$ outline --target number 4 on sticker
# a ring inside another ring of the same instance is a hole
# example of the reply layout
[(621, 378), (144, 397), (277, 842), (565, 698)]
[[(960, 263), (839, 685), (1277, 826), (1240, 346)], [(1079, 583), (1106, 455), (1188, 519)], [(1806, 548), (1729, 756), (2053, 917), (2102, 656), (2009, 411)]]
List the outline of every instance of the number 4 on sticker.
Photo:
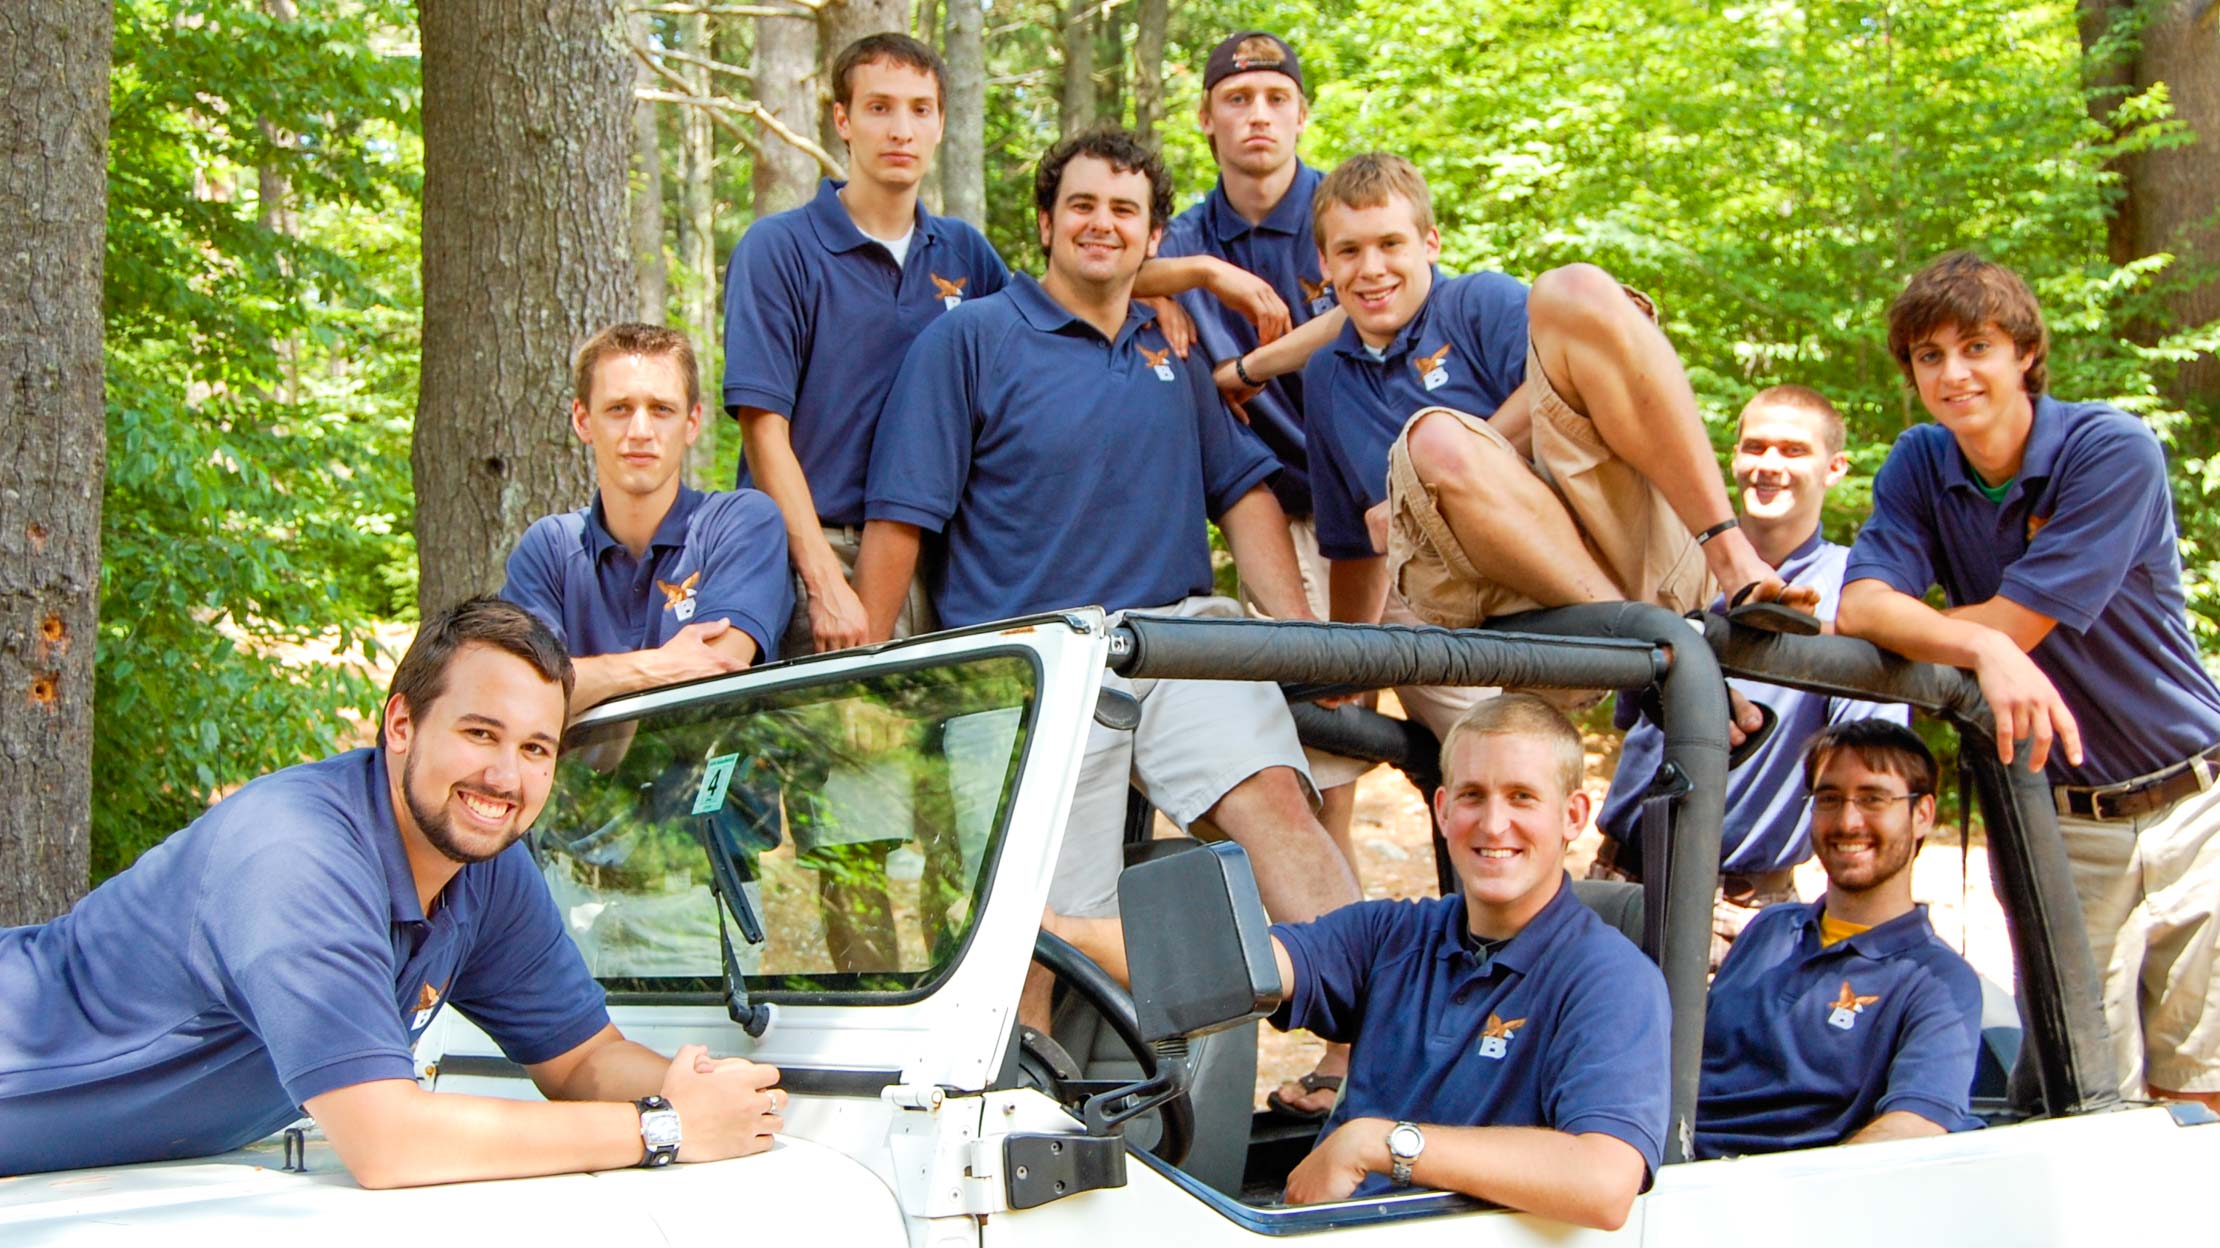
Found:
[(717, 813), (723, 806), (731, 778), (740, 756), (733, 753), (713, 757), (707, 760), (701, 784), (691, 811), (692, 815), (705, 815)]

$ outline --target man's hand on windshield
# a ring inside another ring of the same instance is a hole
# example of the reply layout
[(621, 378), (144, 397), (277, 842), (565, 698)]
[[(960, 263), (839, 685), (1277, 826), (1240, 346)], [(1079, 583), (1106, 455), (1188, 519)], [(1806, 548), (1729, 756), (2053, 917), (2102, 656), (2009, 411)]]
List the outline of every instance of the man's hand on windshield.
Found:
[(782, 1127), (787, 1094), (775, 1086), (780, 1074), (775, 1067), (738, 1058), (711, 1059), (704, 1045), (681, 1046), (663, 1081), (661, 1093), (678, 1112), (683, 1140), (678, 1159), (683, 1162), (711, 1161), (748, 1155), (767, 1150)]
[(1288, 1204), (1311, 1204), (1346, 1199), (1377, 1168), (1384, 1170), (1387, 1164), (1387, 1136), (1394, 1124), (1379, 1118), (1358, 1118), (1344, 1124), (1323, 1140), (1289, 1175), (1284, 1196)]
[(725, 637), (733, 629), (730, 620), (719, 619), (686, 625), (655, 651), (658, 661), (657, 684), (667, 684), (743, 670), (749, 666), (749, 662), (722, 646), (712, 644)]
[(1995, 641), (1983, 647), (1974, 672), (1993, 714), (1999, 759), (2009, 766), (2018, 740), (2030, 742), (2029, 768), (2039, 772), (2045, 767), (2054, 744), (2063, 750), (2068, 761), (2078, 767), (2084, 758), (2077, 722), (2055, 687), (2027, 655), (2005, 634), (1989, 629)]

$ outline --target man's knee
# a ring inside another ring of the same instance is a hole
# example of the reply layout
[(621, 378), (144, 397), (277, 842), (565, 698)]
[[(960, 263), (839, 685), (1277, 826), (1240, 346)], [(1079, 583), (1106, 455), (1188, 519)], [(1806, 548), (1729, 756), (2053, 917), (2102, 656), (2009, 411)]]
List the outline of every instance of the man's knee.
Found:
[(1444, 411), (1430, 411), (1418, 417), (1403, 436), (1413, 471), (1429, 486), (1461, 485), (1467, 488), (1481, 488), (1493, 469), (1508, 469), (1510, 464), (1491, 464), (1490, 459), (1501, 452), (1495, 444), (1466, 427), (1458, 418)]
[(1646, 322), (1646, 318), (1614, 276), (1594, 264), (1577, 263), (1546, 271), (1537, 278), (1530, 289), (1528, 307), (1530, 331), (1537, 339), (1559, 334), (1587, 342), (1632, 331)]
[(1308, 791), (1299, 773), (1292, 766), (1278, 765), (1263, 768), (1235, 785), (1204, 816), (1236, 841), (1244, 841), (1254, 834), (1267, 834), (1286, 828), (1292, 823), (1308, 820), (1315, 822)]

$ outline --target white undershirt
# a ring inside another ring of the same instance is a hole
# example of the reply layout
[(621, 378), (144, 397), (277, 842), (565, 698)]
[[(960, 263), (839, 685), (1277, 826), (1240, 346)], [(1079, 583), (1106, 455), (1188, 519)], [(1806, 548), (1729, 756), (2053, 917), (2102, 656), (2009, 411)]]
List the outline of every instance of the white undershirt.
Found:
[(1367, 343), (1360, 343), (1370, 357), (1379, 362), (1383, 362), (1388, 350), (1387, 346), (1375, 347)]
[(866, 234), (869, 237), (885, 246), (899, 268), (906, 264), (906, 258), (915, 234), (915, 223), (899, 237), (894, 239), (886, 239)]

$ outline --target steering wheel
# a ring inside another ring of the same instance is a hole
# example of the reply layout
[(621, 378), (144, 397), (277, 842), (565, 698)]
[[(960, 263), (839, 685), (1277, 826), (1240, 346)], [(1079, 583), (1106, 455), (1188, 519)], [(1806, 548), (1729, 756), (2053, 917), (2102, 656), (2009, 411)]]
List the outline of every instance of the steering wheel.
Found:
[[(1084, 1000), (1103, 1018), (1141, 1068), (1145, 1080), (1156, 1078), (1163, 1064), (1154, 1048), (1142, 1040), (1131, 993), (1102, 967), (1070, 943), (1044, 930), (1036, 934), (1035, 959)], [(1185, 1090), (1155, 1109), (1160, 1121), (1159, 1139), (1151, 1152), (1159, 1159), (1175, 1167), (1184, 1162), (1193, 1144), (1195, 1127), (1194, 1107)], [(1036, 1059), (1052, 1085), (1061, 1084), (1050, 1055), (1029, 1052), (1024, 1056)], [(1059, 1085), (1044, 1089), (1067, 1105), (1073, 1098), (1062, 1095)]]

